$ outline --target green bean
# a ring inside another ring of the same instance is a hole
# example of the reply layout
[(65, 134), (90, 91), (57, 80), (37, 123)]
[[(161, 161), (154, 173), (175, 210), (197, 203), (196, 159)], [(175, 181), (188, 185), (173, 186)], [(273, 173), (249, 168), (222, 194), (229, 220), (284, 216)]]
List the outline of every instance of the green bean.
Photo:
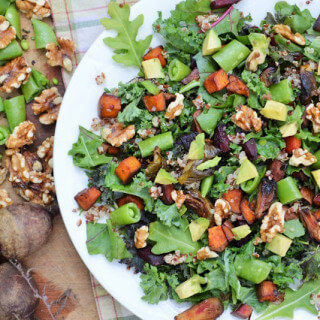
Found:
[(11, 3), (10, 0), (0, 0), (0, 15), (5, 15), (6, 12)]
[(9, 99), (5, 100), (4, 103), (4, 108), (9, 125), (11, 132), (18, 125), (26, 120), (26, 115), (25, 100), (23, 95), (22, 95)]
[(238, 66), (241, 62), (245, 60), (250, 53), (250, 50), (244, 45), (240, 42), (236, 40), (233, 40), (225, 46), (219, 51), (215, 54), (213, 55), (213, 59), (217, 62), (219, 66), (225, 70), (227, 72), (231, 71), (232, 70)]
[(58, 45), (56, 37), (54, 32), (52, 28), (47, 24), (39, 20), (35, 19), (31, 19), (34, 31), (35, 45), (37, 50), (38, 49), (45, 49), (48, 43), (54, 43)]
[(291, 177), (287, 177), (287, 178), (280, 180), (277, 184), (277, 194), (279, 199), (282, 204), (287, 204), (294, 201), (298, 200), (302, 198), (302, 196), (296, 184), (295, 180)]
[(146, 157), (152, 154), (155, 147), (157, 146), (162, 150), (160, 151), (165, 151), (172, 148), (174, 142), (173, 137), (171, 132), (166, 132), (147, 139), (142, 141), (138, 142), (138, 144), (142, 157)]
[(272, 100), (283, 103), (283, 104), (287, 104), (291, 102), (295, 99), (293, 91), (290, 80), (288, 79), (284, 79), (278, 83), (271, 86), (269, 88), (272, 98)]
[(192, 90), (192, 89), (200, 86), (200, 81), (192, 80), (191, 82), (184, 86), (179, 90), (179, 93), (182, 93)]
[(4, 145), (6, 142), (10, 134), (10, 130), (9, 127), (5, 126), (0, 126), (0, 145)]
[(13, 40), (7, 47), (0, 50), (0, 61), (4, 61), (11, 60), (17, 57), (22, 56), (23, 53), (20, 46), (16, 40)]
[(171, 61), (169, 65), (169, 77), (171, 81), (180, 81), (182, 80), (191, 73), (191, 69), (186, 65), (177, 59), (175, 59)]
[(5, 17), (9, 22), (11, 26), (13, 26), (15, 29), (18, 39), (20, 39), (22, 38), (21, 31), (21, 25), (20, 16), (14, 4), (13, 4), (11, 5), (10, 5), (6, 12)]
[(21, 44), (21, 48), (25, 51), (27, 51), (29, 48), (29, 44), (27, 40), (23, 39), (20, 44)]
[(206, 197), (211, 188), (213, 184), (214, 178), (214, 176), (210, 176), (205, 178), (201, 181), (201, 195), (202, 197)]
[(140, 210), (138, 208), (135, 203), (128, 203), (124, 205), (113, 211), (110, 216), (111, 221), (114, 226), (118, 226), (131, 224), (136, 223), (140, 220), (141, 216)]
[(295, 44), (290, 41), (288, 43), (288, 40), (280, 35), (274, 35), (274, 39), (276, 43), (280, 46), (284, 47), (287, 51), (292, 52), (303, 52), (303, 47), (301, 47)]

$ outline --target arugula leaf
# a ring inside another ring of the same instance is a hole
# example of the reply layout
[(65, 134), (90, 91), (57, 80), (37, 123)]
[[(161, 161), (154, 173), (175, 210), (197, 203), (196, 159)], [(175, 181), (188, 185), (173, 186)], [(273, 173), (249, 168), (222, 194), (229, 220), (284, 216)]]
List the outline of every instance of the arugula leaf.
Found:
[(141, 299), (151, 304), (156, 304), (162, 300), (167, 300), (168, 296), (167, 294), (166, 275), (165, 273), (158, 273), (157, 268), (146, 263), (144, 270), (145, 274), (141, 274), (140, 279), (141, 279), (140, 286), (143, 290), (145, 295)]
[(149, 48), (152, 39), (152, 35), (147, 36), (146, 38), (138, 41), (136, 39), (139, 29), (143, 23), (144, 19), (143, 15), (139, 15), (136, 19), (129, 21), (130, 13), (130, 8), (128, 4), (125, 4), (120, 7), (116, 2), (110, 2), (108, 8), (108, 13), (111, 18), (102, 18), (100, 21), (103, 26), (108, 30), (113, 29), (119, 32), (115, 38), (109, 37), (104, 39), (104, 43), (115, 50), (115, 54), (113, 58), (116, 62), (124, 64), (128, 66), (138, 66), (141, 70), (141, 63), (144, 52)]
[(320, 290), (320, 281), (312, 281), (304, 284), (298, 291), (294, 291), (288, 288), (285, 292), (285, 297), (283, 302), (279, 305), (272, 305), (261, 315), (256, 320), (261, 320), (274, 319), (280, 317), (284, 317), (288, 318), (293, 319), (295, 309), (300, 308), (306, 309), (313, 314), (317, 315), (318, 313), (314, 305), (310, 304), (310, 294), (317, 294)]
[(161, 222), (165, 225), (170, 227), (173, 225), (177, 226), (177, 227), (181, 226), (181, 219), (179, 211), (176, 205), (176, 204), (169, 205), (169, 206), (164, 204), (161, 200), (157, 200), (154, 210), (158, 217)]
[(115, 171), (118, 165), (118, 163), (114, 162), (110, 162), (108, 168), (105, 173), (104, 184), (104, 186), (113, 189), (111, 188), (115, 185), (121, 184), (121, 181), (115, 173)]
[(119, 113), (117, 118), (119, 122), (126, 123), (132, 122), (133, 121), (141, 116), (142, 112), (142, 110), (137, 107), (137, 105), (136, 101), (133, 101), (123, 109), (123, 111)]
[(92, 255), (99, 254), (104, 254), (110, 263), (114, 259), (119, 259), (132, 258), (132, 255), (127, 251), (126, 246), (123, 240), (118, 233), (112, 230), (112, 223), (108, 219), (106, 224), (99, 224), (101, 223), (94, 224), (90, 222), (87, 223), (87, 242), (86, 242), (88, 253)]
[(190, 232), (187, 223), (185, 228), (178, 228), (173, 226), (169, 227), (166, 226), (157, 220), (156, 222), (152, 222), (149, 226), (149, 237), (148, 239), (156, 242), (152, 249), (152, 253), (157, 254), (167, 253), (173, 251), (179, 250), (181, 254), (195, 254), (200, 248), (200, 243), (192, 241)]
[(207, 285), (204, 291), (215, 289), (217, 289), (223, 291), (223, 292), (228, 290), (228, 286), (226, 281), (224, 273), (221, 268), (218, 268), (206, 274), (205, 275), (205, 276), (207, 280)]
[(72, 149), (67, 153), (72, 156), (74, 165), (81, 168), (90, 169), (96, 166), (103, 164), (109, 163), (112, 159), (112, 157), (107, 157), (106, 155), (98, 153), (97, 149), (104, 141), (100, 137), (93, 133), (87, 130), (81, 126), (78, 127), (80, 131), (77, 142), (73, 144)]

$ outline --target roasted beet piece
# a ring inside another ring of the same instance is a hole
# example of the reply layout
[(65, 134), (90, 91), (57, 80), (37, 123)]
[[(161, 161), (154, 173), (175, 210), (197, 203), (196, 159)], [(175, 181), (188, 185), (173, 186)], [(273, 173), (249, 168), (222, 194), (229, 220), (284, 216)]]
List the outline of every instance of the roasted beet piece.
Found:
[(304, 69), (305, 68), (300, 68), (301, 88), (300, 100), (303, 105), (309, 104), (312, 100), (312, 96), (313, 96), (317, 88), (317, 84), (314, 75), (310, 72)]
[(249, 319), (253, 311), (253, 309), (247, 304), (241, 304), (236, 310), (231, 313), (234, 317), (241, 319)]
[(217, 9), (229, 7), (234, 4), (238, 3), (241, 0), (213, 0), (210, 5), (211, 9)]
[(305, 175), (302, 170), (298, 171), (292, 173), (292, 177), (294, 177), (296, 179), (300, 180), (301, 182), (305, 182), (309, 181), (309, 180), (308, 176)]
[(186, 85), (187, 84), (194, 80), (199, 80), (199, 70), (196, 68), (192, 70), (190, 74), (181, 81), (182, 83)]
[(260, 81), (264, 82), (266, 86), (267, 87), (271, 86), (274, 82), (273, 76), (277, 69), (273, 67), (269, 67), (262, 72), (260, 76)]
[(317, 194), (313, 199), (313, 203), (316, 207), (320, 207), (320, 194)]
[(229, 146), (230, 142), (226, 133), (225, 132), (225, 127), (223, 124), (219, 124), (216, 128), (214, 132), (213, 139), (212, 138), (213, 142), (214, 146), (215, 146), (220, 149), (222, 153), (225, 153), (231, 150)]
[(275, 180), (277, 182), (283, 179), (285, 176), (287, 165), (288, 164), (284, 163), (277, 159), (276, 159), (270, 164), (269, 169), (271, 171), (271, 175), (274, 181)]
[(320, 31), (320, 15), (319, 15), (313, 26), (313, 29), (316, 31)]
[(164, 264), (164, 255), (154, 255), (151, 251), (152, 247), (150, 246), (146, 246), (146, 247), (141, 249), (137, 249), (137, 255), (142, 259), (148, 263), (154, 266), (158, 266)]
[(195, 140), (195, 139), (198, 134), (197, 132), (192, 132), (192, 133), (184, 135), (177, 139), (178, 140), (174, 143), (177, 145), (181, 145), (188, 151), (190, 147), (192, 141)]
[(170, 205), (174, 203), (174, 199), (173, 201), (171, 194), (174, 189), (174, 187), (171, 183), (170, 185), (161, 185), (162, 196), (160, 196), (160, 200), (165, 204), (168, 205)]
[(250, 139), (242, 145), (242, 148), (249, 160), (253, 161), (257, 159), (257, 150), (256, 143), (254, 139), (255, 138), (252, 138)]
[(261, 218), (263, 213), (264, 212), (269, 208), (273, 201), (276, 195), (277, 185), (277, 184), (274, 180), (270, 180), (266, 177), (261, 180), (259, 187), (257, 198), (256, 208), (255, 213), (257, 217), (257, 218)]

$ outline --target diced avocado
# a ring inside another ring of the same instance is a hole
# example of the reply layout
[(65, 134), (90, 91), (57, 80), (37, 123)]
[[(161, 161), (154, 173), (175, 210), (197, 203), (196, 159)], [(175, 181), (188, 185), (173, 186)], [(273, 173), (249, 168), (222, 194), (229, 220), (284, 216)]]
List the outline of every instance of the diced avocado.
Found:
[(293, 101), (294, 101), (295, 98), (290, 80), (288, 79), (284, 79), (278, 83), (271, 85), (269, 88), (272, 99), (272, 100), (283, 103), (283, 104), (287, 104)]
[(142, 62), (142, 66), (145, 76), (146, 79), (161, 78), (165, 78), (165, 74), (163, 72), (160, 60), (157, 58), (153, 58), (155, 59), (150, 59)]
[(197, 219), (192, 221), (189, 225), (189, 229), (191, 234), (192, 241), (196, 242), (197, 241), (200, 239), (204, 232), (208, 229), (210, 222), (208, 219), (204, 218), (197, 218)]
[(179, 285), (175, 290), (180, 299), (185, 299), (201, 292), (202, 291), (201, 284), (205, 284), (205, 280), (204, 278), (199, 276), (200, 275), (195, 275), (191, 277), (191, 278), (184, 282)]
[(284, 234), (291, 239), (297, 238), (302, 236), (305, 234), (305, 230), (303, 225), (302, 224), (299, 220), (300, 219), (294, 219), (285, 222), (284, 227), (285, 229)]
[(281, 121), (285, 121), (287, 117), (287, 109), (285, 104), (276, 101), (270, 100), (268, 100), (265, 106), (260, 112), (263, 116), (267, 118)]
[(164, 185), (169, 185), (175, 183), (177, 183), (177, 180), (172, 177), (170, 173), (161, 168), (158, 172), (157, 175), (155, 179), (155, 183), (161, 184)]
[(216, 157), (212, 159), (204, 162), (197, 166), (197, 170), (203, 171), (208, 169), (211, 168), (212, 168), (218, 165), (218, 164), (221, 159), (221, 157)]
[(242, 163), (239, 169), (239, 171), (236, 183), (239, 185), (244, 182), (252, 179), (258, 176), (258, 172), (254, 164), (251, 162), (246, 158)]
[(192, 141), (190, 147), (188, 155), (188, 159), (191, 160), (200, 160), (204, 158), (204, 151), (205, 141), (205, 137), (204, 133), (202, 133), (197, 135), (194, 141)]
[(317, 159), (317, 161), (310, 167), (313, 169), (320, 169), (320, 149), (314, 153), (314, 155)]
[(205, 41), (204, 39), (202, 50), (202, 56), (211, 55), (217, 51), (221, 48), (221, 41), (218, 36), (216, 32), (212, 29), (210, 29), (206, 36)]
[(281, 133), (283, 138), (286, 137), (293, 136), (297, 133), (298, 129), (298, 125), (296, 121), (295, 122), (289, 123), (286, 124), (280, 127), (279, 130)]
[(202, 130), (206, 133), (211, 136), (213, 134), (216, 127), (221, 119), (224, 112), (224, 111), (225, 110), (221, 109), (210, 108), (207, 112), (202, 112), (196, 119)]
[(289, 249), (292, 242), (292, 240), (280, 234), (277, 234), (273, 239), (271, 242), (266, 244), (266, 249), (280, 256), (280, 257), (284, 257)]
[(318, 187), (320, 188), (320, 169), (316, 170), (311, 172), (316, 182)]
[(235, 228), (232, 228), (231, 230), (234, 235), (234, 239), (236, 240), (240, 240), (244, 238), (249, 234), (251, 233), (251, 229), (250, 229), (249, 225), (245, 224)]

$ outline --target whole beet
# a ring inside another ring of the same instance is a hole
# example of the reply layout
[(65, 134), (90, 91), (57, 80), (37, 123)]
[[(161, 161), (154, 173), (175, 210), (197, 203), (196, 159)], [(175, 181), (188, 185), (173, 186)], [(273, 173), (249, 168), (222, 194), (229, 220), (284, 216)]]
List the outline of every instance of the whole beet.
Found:
[(18, 204), (9, 206), (0, 210), (0, 254), (9, 259), (16, 259), (20, 260), (39, 249), (46, 241), (52, 229), (52, 222), (49, 213), (40, 205), (29, 203)]
[[(24, 278), (14, 266), (9, 263), (5, 263), (0, 266), (0, 319), (3, 320), (19, 319), (23, 320), (32, 319), (32, 316), (35, 311), (37, 307), (39, 302), (37, 298), (35, 298), (34, 294), (26, 280)], [(35, 288), (37, 288), (36, 284), (33, 278), (31, 276), (30, 281), (31, 285)]]

